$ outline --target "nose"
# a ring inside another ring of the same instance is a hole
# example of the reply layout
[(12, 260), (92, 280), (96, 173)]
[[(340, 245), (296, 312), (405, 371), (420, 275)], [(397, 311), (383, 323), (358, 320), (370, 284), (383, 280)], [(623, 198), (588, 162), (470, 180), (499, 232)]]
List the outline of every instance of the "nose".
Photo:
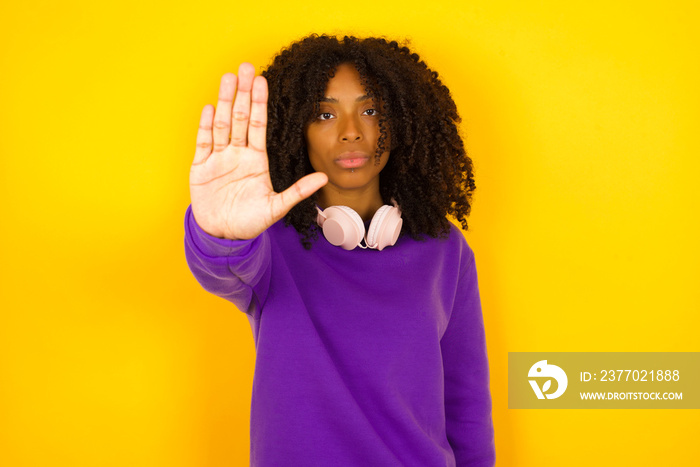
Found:
[(349, 117), (344, 118), (340, 126), (339, 139), (343, 142), (356, 142), (362, 140), (363, 136), (361, 125), (359, 118), (349, 116)]

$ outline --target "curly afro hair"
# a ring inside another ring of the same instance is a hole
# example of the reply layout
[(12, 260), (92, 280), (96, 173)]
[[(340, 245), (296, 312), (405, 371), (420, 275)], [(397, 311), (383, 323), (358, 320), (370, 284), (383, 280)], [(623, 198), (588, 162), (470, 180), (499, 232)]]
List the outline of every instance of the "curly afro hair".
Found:
[[(383, 104), (379, 122), (380, 136), (377, 143), (376, 162), (384, 151), (388, 132), (391, 144), (389, 161), (380, 174), (380, 195), (387, 205), (393, 197), (401, 208), (403, 221), (402, 234), (418, 240), (425, 235), (432, 237), (446, 236), (450, 227), (447, 214), (456, 219), (466, 231), (472, 196), (475, 187), (472, 162), (466, 153), (457, 125), (461, 120), (449, 90), (419, 56), (396, 42), (378, 38), (335, 37), (315, 34), (297, 41), (281, 51), (262, 74), (267, 79), (269, 88), (267, 142), (271, 178), (275, 191), (280, 192), (305, 175), (314, 172), (308, 157), (304, 129), (318, 114), (327, 83), (339, 65), (346, 63), (355, 65), (367, 94)], [(317, 192), (294, 207), (285, 217), (285, 225), (292, 225), (300, 234), (302, 243), (308, 250), (319, 229), (315, 225)]]

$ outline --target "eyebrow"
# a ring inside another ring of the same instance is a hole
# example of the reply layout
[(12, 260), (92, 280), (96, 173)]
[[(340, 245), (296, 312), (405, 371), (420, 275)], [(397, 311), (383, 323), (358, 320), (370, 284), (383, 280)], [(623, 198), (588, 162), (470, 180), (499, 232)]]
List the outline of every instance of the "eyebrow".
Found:
[[(338, 99), (331, 97), (323, 97), (320, 101), (320, 102), (333, 103), (337, 104), (340, 101)], [(365, 94), (365, 95), (360, 96), (354, 101), (356, 102), (360, 102), (371, 99), (370, 95)]]

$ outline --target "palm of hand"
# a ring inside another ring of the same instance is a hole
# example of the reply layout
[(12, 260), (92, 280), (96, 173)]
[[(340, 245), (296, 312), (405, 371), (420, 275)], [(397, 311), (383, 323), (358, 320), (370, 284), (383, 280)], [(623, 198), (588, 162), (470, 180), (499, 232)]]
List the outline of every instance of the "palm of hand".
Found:
[(269, 175), (268, 160), (265, 146), (267, 115), (267, 87), (265, 79), (260, 76), (253, 78), (254, 72), (252, 65), (243, 63), (239, 70), (238, 89), (234, 104), (233, 100), (236, 84), (236, 75), (226, 74), (222, 79), (216, 115), (212, 106), (205, 106), (201, 117), (195, 156), (190, 172), (190, 190), (193, 213), (197, 222), (203, 230), (212, 236), (231, 239), (247, 239), (254, 238), (282, 217), (296, 204), (323, 186), (327, 181), (325, 174), (317, 173), (307, 175), (279, 195), (274, 192)]
[(229, 146), (222, 151), (213, 153), (206, 161), (192, 165), (190, 173), (190, 189), (193, 206), (198, 205), (195, 217), (202, 228), (212, 235), (223, 238), (238, 239), (254, 238), (269, 225), (273, 223), (270, 209), (271, 203), (270, 198), (275, 194), (271, 185), (266, 157), (249, 148)]

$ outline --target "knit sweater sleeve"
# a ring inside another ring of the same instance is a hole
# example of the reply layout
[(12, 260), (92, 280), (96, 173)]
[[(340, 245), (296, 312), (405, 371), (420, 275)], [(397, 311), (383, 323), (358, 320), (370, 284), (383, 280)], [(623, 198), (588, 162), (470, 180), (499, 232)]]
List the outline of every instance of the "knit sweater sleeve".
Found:
[(461, 268), (461, 275), (450, 320), (441, 342), (445, 379), (445, 399), (446, 425), (448, 440), (454, 451), (457, 467), (492, 467), (495, 463), (494, 431), (492, 420), (488, 361), (484, 325), (479, 294), (475, 261), (471, 250), (467, 245)]
[(241, 310), (257, 320), (268, 291), (270, 279), (270, 241), (267, 231), (252, 240), (231, 240), (216, 238), (206, 233), (196, 222), (190, 206), (185, 214), (185, 250), (187, 263), (192, 273), (204, 289), (235, 304)]

